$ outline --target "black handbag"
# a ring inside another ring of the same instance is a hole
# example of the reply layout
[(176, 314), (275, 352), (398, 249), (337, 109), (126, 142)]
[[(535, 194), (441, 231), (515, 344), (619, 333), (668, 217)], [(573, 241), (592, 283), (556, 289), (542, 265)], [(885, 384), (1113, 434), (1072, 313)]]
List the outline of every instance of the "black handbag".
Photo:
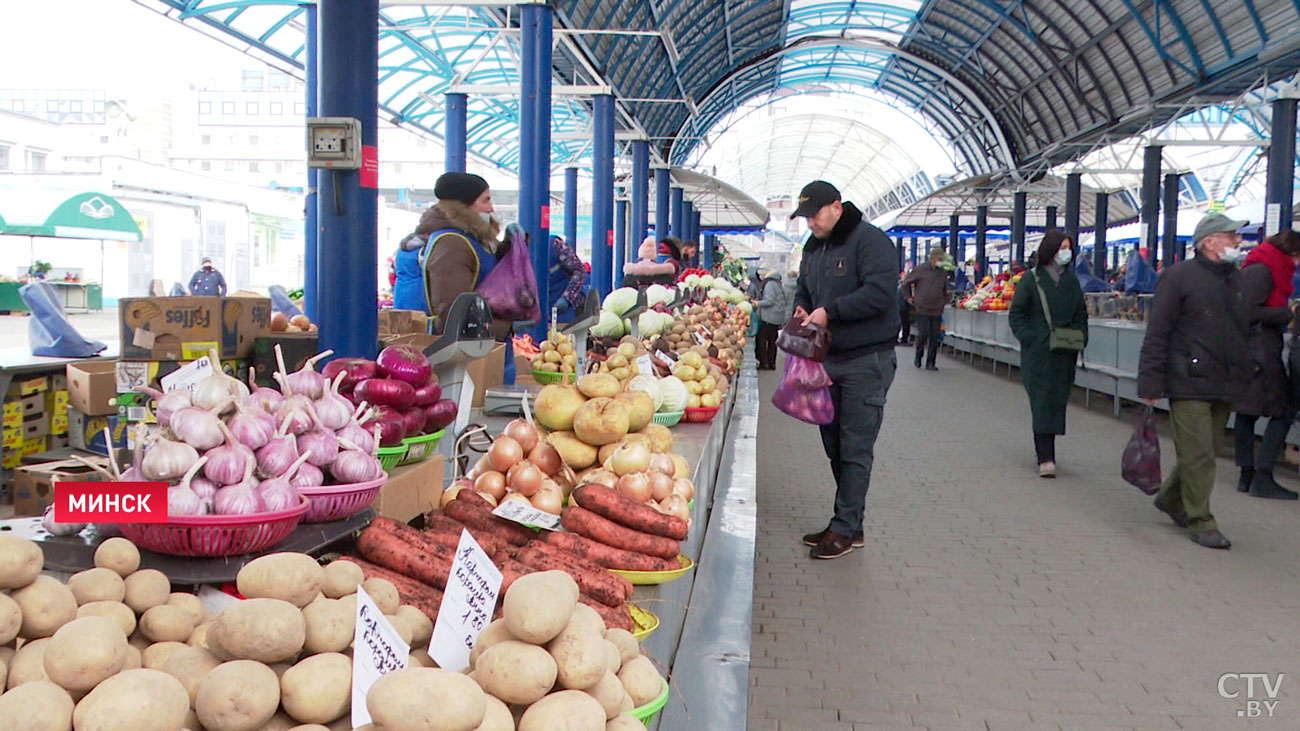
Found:
[(828, 329), (814, 324), (802, 325), (802, 318), (792, 316), (782, 327), (778, 334), (777, 347), (784, 352), (818, 362), (824, 361), (829, 350), (831, 335)]

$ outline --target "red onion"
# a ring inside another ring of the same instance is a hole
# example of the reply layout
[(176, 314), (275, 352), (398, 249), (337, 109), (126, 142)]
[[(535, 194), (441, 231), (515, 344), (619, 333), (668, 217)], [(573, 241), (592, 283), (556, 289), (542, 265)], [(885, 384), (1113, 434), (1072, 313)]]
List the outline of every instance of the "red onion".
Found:
[(393, 408), (385, 406), (379, 406), (371, 410), (372, 417), (362, 424), (363, 428), (373, 430), (379, 435), (379, 446), (397, 446), (407, 435), (405, 429), (405, 420), (400, 412)]
[(377, 365), (374, 361), (358, 358), (340, 358), (329, 362), (322, 368), (321, 375), (332, 382), (341, 372), (344, 376), (338, 390), (343, 393), (350, 392), (362, 381), (377, 377), (379, 373)]
[(442, 390), (435, 375), (429, 382), (416, 388), (413, 403), (416, 406), (421, 407), (428, 406), (439, 400), (442, 396)]
[(261, 475), (268, 477), (275, 477), (283, 474), (299, 456), (296, 445), (296, 439), (287, 433), (288, 418), (286, 418), (266, 446), (256, 451), (256, 462)]
[(417, 407), (401, 412), (403, 423), (404, 431), (407, 436), (415, 436), (422, 433), (426, 419), (425, 413), (422, 408)]
[(207, 461), (207, 466), (204, 471), (204, 477), (219, 485), (229, 485), (237, 483), (242, 479), (247, 460), (253, 453), (250, 448), (240, 443), (226, 425), (219, 423), (219, 428), (225, 439), (225, 444), (209, 450), (204, 457)]
[(384, 378), (377, 378), (364, 381), (355, 388), (354, 395), (376, 405), (403, 408), (412, 404), (415, 396), (415, 389), (411, 384), (404, 381)]
[(275, 430), (275, 425), (274, 417), (262, 410), (260, 406), (249, 407), (240, 401), (235, 404), (236, 413), (230, 416), (226, 425), (238, 443), (253, 450), (259, 449), (267, 443)]
[(332, 383), (326, 388), (321, 396), (315, 403), (316, 418), (318, 423), (325, 428), (331, 430), (337, 430), (346, 425), (352, 418), (354, 407), (348, 400), (339, 394), (339, 386), (345, 375), (341, 373), (336, 375)]
[(385, 348), (380, 352), (376, 360), (379, 372), (385, 376), (405, 382), (413, 386), (423, 385), (429, 381), (432, 370), (427, 358), (421, 350), (409, 345), (393, 345)]
[(293, 486), (290, 479), (305, 462), (311, 459), (312, 453), (308, 450), (298, 458), (284, 475), (263, 481), (258, 488), (258, 493), (262, 500), (265, 510), (270, 511), (288, 510), (300, 504), (301, 498), (297, 488)]
[(458, 406), (453, 400), (443, 398), (424, 408), (425, 418), (424, 432), (429, 433), (434, 433), (442, 430), (454, 422), (458, 411)]
[(330, 430), (318, 427), (297, 437), (297, 447), (300, 453), (314, 455), (305, 461), (319, 467), (324, 467), (331, 463), (337, 456), (339, 447), (337, 436)]
[(140, 474), (148, 480), (155, 481), (169, 481), (179, 478), (186, 473), (199, 457), (197, 451), (191, 446), (183, 442), (178, 442), (159, 437), (144, 451), (144, 455), (139, 465)]
[(290, 482), (295, 488), (314, 487), (324, 484), (324, 474), (319, 468), (304, 461), (298, 468)]
[(286, 395), (293, 394), (301, 395), (313, 400), (320, 398), (326, 383), (325, 377), (314, 370), (315, 363), (320, 360), (332, 354), (333, 350), (326, 350), (306, 360), (301, 369), (291, 374), (287, 374), (281, 347), (277, 343), (275, 350), (280, 372), (282, 389)]
[(184, 475), (179, 484), (169, 487), (167, 498), (167, 507), (168, 515), (190, 516), (199, 515), (205, 512), (202, 498), (191, 489), (191, 482), (199, 469), (204, 467), (208, 460), (206, 456), (198, 459)]
[(243, 399), (245, 405), (259, 407), (268, 413), (273, 413), (284, 399), (284, 394), (272, 388), (256, 386), (254, 379), (255, 368), (250, 367), (250, 384), (253, 388), (252, 393)]

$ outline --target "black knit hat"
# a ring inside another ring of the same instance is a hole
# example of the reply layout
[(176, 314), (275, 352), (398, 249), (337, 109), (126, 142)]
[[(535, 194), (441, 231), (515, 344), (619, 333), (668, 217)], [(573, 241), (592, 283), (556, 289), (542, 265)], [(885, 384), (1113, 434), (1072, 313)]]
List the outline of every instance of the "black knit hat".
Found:
[(457, 172), (448, 172), (440, 176), (435, 184), (434, 193), (439, 200), (452, 200), (461, 202), (467, 205), (472, 205), (489, 186), (486, 180), (479, 175)]

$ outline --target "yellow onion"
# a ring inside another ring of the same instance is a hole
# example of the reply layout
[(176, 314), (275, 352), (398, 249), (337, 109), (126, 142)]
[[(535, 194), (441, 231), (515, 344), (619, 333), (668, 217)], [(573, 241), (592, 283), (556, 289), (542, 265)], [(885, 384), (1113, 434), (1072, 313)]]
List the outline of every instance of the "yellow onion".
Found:
[(474, 483), (474, 488), (477, 492), (486, 493), (492, 496), (494, 505), (506, 495), (506, 478), (502, 473), (494, 471), (487, 471), (477, 477)]
[(544, 441), (540, 441), (528, 454), (529, 461), (536, 465), (545, 475), (550, 476), (555, 474), (564, 466), (564, 462), (555, 447)]
[(648, 477), (642, 472), (631, 472), (619, 478), (616, 488), (618, 492), (638, 503), (644, 503), (652, 498), (652, 491)]
[(474, 491), (481, 497), (488, 502), (494, 507), (498, 505), (497, 498), (491, 493), (486, 492), (481, 490)]
[(625, 442), (619, 446), (609, 458), (607, 467), (620, 477), (633, 473), (646, 472), (650, 466), (651, 451), (643, 445), (636, 442)]
[(524, 453), (529, 453), (534, 449), (540, 439), (536, 427), (521, 417), (510, 422), (505, 428), (502, 433), (518, 442)]
[(489, 465), (496, 471), (504, 473), (524, 458), (524, 451), (519, 442), (507, 436), (501, 436), (495, 440), (487, 455)]
[(447, 504), (454, 500), (459, 492), (464, 489), (472, 489), (474, 484), (473, 481), (466, 479), (460, 479), (455, 481), (441, 493), (439, 508), (445, 508)]
[(661, 501), (673, 494), (674, 482), (673, 478), (661, 472), (650, 472), (647, 477), (650, 484), (653, 500)]
[(687, 501), (693, 499), (695, 492), (695, 488), (693, 484), (690, 480), (683, 478), (676, 478), (673, 482), (673, 492), (684, 497)]
[(668, 496), (659, 502), (660, 509), (666, 514), (674, 516), (686, 521), (690, 521), (690, 511), (687, 499), (678, 494), (674, 493)]
[(508, 482), (510, 488), (530, 498), (534, 496), (541, 487), (544, 477), (540, 470), (530, 462), (524, 461), (519, 463), (511, 471)]
[(584, 484), (600, 484), (613, 489), (618, 485), (619, 477), (613, 472), (605, 468), (598, 467), (585, 472), (582, 480)]
[(672, 477), (675, 476), (676, 466), (673, 460), (669, 455), (660, 453), (653, 453), (650, 458), (649, 463), (649, 471), (656, 472)]
[(531, 499), (531, 504), (537, 509), (541, 511), (556, 515), (560, 515), (563, 504), (563, 496), (557, 485), (551, 482), (536, 493)]

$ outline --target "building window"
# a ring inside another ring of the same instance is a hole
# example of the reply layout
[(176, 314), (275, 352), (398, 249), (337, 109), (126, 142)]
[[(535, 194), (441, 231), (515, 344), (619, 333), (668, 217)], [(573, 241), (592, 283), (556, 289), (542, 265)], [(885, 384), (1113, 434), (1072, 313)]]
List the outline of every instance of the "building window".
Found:
[(0, 170), (5, 170), (9, 169), (9, 164), (10, 148), (7, 146), (0, 146)]
[(250, 135), (248, 139), (250, 146), (257, 146), (259, 143), (259, 139), (257, 135)]
[(251, 115), (257, 115), (259, 112), (259, 106), (257, 102), (246, 102), (246, 114)]
[(46, 111), (49, 113), (57, 113), (59, 109), (59, 101), (52, 99), (46, 101)]
[(225, 170), (228, 172), (235, 172), (235, 161), (225, 161)]
[(202, 161), (200, 164), (200, 170), (206, 172), (211, 170), (211, 161)]
[(279, 102), (270, 102), (270, 114), (275, 116), (279, 116), (283, 115), (283, 103)]
[(255, 161), (250, 161), (248, 165), (248, 169), (250, 173), (256, 173), (260, 172), (259, 167), (259, 163)]
[(211, 144), (211, 135), (206, 134), (201, 136), (201, 144), (206, 146)]
[(72, 100), (70, 103), (70, 109), (71, 113), (77, 114), (81, 114), (83, 110), (82, 105), (82, 101), (78, 100)]
[(211, 102), (207, 101), (199, 101), (199, 115), (211, 115)]
[(29, 150), (27, 153), (27, 167), (29, 171), (38, 172), (46, 170), (46, 166), (47, 154)]
[(246, 70), (242, 72), (243, 81), (242, 89), (248, 91), (261, 91), (264, 87), (264, 75), (262, 71), (250, 70)]
[(298, 116), (305, 116), (305, 102), (294, 102), (294, 114)]
[(223, 101), (222, 104), (222, 115), (235, 115), (235, 102), (231, 101)]
[(269, 75), (269, 87), (272, 89), (277, 89), (281, 90), (288, 89), (290, 85), (290, 76), (286, 73), (278, 71), (271, 71)]

